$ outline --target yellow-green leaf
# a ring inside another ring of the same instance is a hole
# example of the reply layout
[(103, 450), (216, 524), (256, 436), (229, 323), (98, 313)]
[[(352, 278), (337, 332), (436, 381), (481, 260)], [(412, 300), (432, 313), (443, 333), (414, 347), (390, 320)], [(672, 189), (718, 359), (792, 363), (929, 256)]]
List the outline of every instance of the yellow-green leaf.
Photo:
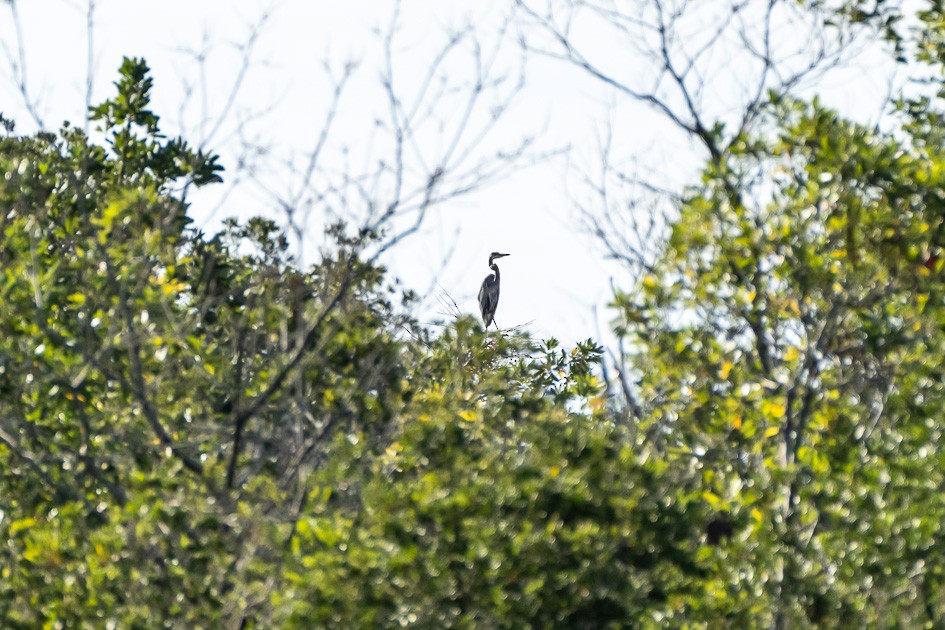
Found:
[(20, 519), (12, 522), (10, 526), (9, 533), (11, 536), (15, 535), (21, 531), (25, 530), (37, 525), (37, 520), (29, 516), (28, 518)]

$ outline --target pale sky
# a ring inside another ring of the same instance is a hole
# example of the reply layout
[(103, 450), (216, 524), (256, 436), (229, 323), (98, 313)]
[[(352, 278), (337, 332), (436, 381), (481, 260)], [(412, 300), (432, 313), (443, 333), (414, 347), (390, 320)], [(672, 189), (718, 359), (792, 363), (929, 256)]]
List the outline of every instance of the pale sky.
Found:
[[(109, 95), (122, 56), (145, 56), (155, 77), (154, 108), (167, 135), (179, 134), (199, 145), (215, 126), (201, 117), (216, 118), (225, 106), (242, 60), (232, 44), (245, 42), (251, 29), (267, 11), (269, 18), (260, 28), (249, 69), (224, 121), (206, 144), (221, 154), (228, 173), (233, 173), (240, 137), (268, 147), (270, 152), (259, 158), (259, 181), (238, 185), (217, 210), (225, 186), (195, 197), (192, 215), (210, 230), (222, 217), (266, 214), (278, 219), (273, 194), (287, 198), (296, 181), (286, 163), (292, 158), (298, 164), (315, 143), (333, 90), (321, 65), (327, 58), (337, 70), (345, 60), (357, 59), (360, 65), (343, 98), (323, 157), (337, 173), (366, 164), (375, 120), (388, 112), (377, 82), (383, 61), (375, 28), (387, 26), (393, 4), (387, 0), (180, 1), (97, 0), (95, 14), (93, 103)], [(556, 336), (568, 344), (609, 330), (611, 282), (627, 287), (627, 275), (604, 257), (604, 248), (587, 233), (571, 198), (584, 196), (577, 174), (594, 168), (605, 120), (614, 123), (614, 154), (619, 160), (637, 161), (670, 187), (690, 181), (701, 157), (686, 140), (646, 107), (624, 100), (569, 66), (531, 55), (525, 70), (526, 83), (504, 121), (482, 148), (509, 146), (519, 137), (533, 133), (541, 150), (570, 147), (570, 153), (528, 168), (511, 169), (500, 182), (434, 210), (419, 230), (383, 258), (394, 274), (424, 297), (420, 319), (432, 322), (445, 310), (439, 299), (445, 291), (465, 312), (478, 313), (475, 297), (491, 250), (511, 253), (502, 262), (502, 294), (496, 319), (503, 328), (525, 324), (536, 337)], [(82, 124), (87, 68), (86, 0), (19, 0), (18, 5), (26, 54), (28, 86), (49, 129), (67, 119)], [(410, 99), (449, 28), (473, 21), (487, 49), (511, 1), (405, 0), (395, 50), (395, 75)], [(833, 105), (872, 123), (886, 90), (888, 69), (867, 59), (815, 87)], [(0, 59), (0, 108), (24, 133), (35, 128), (13, 83), (6, 58)], [(643, 60), (625, 48), (612, 47), (607, 33), (594, 31), (591, 24), (583, 33), (598, 53), (620, 63), (619, 71), (627, 76), (648, 71)], [(314, 210), (305, 240), (309, 261), (322, 242), (323, 210)], [(0, 5), (0, 41), (13, 53), (17, 44), (7, 4)], [(496, 62), (499, 68), (517, 69), (518, 53), (513, 37)], [(469, 69), (469, 55), (458, 54), (447, 67), (460, 80)], [(444, 143), (434, 126), (419, 137), (435, 154)], [(206, 51), (204, 75), (192, 53)], [(187, 84), (194, 88), (190, 100), (184, 98)]]

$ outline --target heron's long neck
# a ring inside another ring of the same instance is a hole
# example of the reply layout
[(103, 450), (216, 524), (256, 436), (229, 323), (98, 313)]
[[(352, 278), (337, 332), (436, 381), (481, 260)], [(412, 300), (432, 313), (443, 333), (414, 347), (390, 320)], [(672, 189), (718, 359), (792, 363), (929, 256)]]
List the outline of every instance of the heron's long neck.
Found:
[(498, 283), (500, 278), (500, 274), (499, 269), (496, 263), (492, 263), (490, 267), (495, 273), (495, 279), (496, 283)]

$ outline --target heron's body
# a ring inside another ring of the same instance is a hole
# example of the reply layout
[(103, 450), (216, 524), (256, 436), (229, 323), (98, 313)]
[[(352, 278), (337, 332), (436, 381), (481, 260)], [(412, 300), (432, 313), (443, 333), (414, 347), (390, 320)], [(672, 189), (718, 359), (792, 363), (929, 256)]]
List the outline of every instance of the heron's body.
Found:
[(494, 323), (494, 317), (498, 303), (500, 291), (500, 272), (498, 266), (493, 262), (497, 258), (507, 256), (507, 254), (501, 254), (494, 251), (489, 258), (489, 265), (494, 273), (490, 274), (484, 279), (479, 292), (478, 297), (481, 313), (485, 327), (488, 328), (490, 324)]

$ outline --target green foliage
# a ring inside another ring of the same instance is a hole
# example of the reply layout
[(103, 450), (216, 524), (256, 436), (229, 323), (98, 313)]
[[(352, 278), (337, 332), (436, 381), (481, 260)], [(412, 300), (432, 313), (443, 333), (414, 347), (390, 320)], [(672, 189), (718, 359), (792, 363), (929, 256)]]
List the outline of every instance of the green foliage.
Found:
[[(697, 559), (705, 506), (693, 498), (691, 469), (669, 470), (659, 462), (641, 462), (625, 429), (600, 414), (568, 413), (558, 401), (565, 390), (546, 391), (548, 371), (566, 372), (594, 357), (578, 349), (571, 358), (544, 352), (514, 339), (493, 340), (470, 319), (463, 319), (436, 341), (422, 361), (435, 364), (434, 379), (418, 384), (388, 447), (353, 480), (348, 471), (327, 469), (311, 492), (311, 513), (297, 522), (287, 586), (276, 602), (280, 622), (293, 626), (387, 627), (405, 623), (426, 627), (625, 626), (645, 617), (656, 621), (679, 617), (704, 570)], [(337, 488), (357, 483), (357, 499), (339, 494)]]
[(106, 162), (136, 185), (148, 185), (154, 178), (159, 186), (187, 175), (196, 186), (223, 181), (218, 173), (224, 169), (218, 165), (216, 156), (192, 151), (182, 139), (163, 142), (159, 129), (159, 119), (149, 108), (153, 82), (148, 73), (148, 68), (144, 60), (126, 58), (119, 71), (120, 77), (115, 84), (118, 92), (115, 98), (91, 109), (91, 119), (102, 124), (99, 130), (106, 133), (116, 159)]
[(602, 349), (589, 341), (567, 350), (552, 340), (539, 344), (523, 336), (488, 335), (470, 318), (460, 318), (435, 335), (403, 316), (383, 271), (358, 255), (371, 235), (332, 226), (333, 247), (308, 271), (294, 268), (285, 236), (271, 220), (226, 221), (220, 233), (205, 236), (190, 229), (184, 192), (216, 179), (216, 158), (193, 153), (181, 139), (166, 139), (149, 104), (151, 81), (143, 61), (126, 60), (113, 98), (92, 110), (107, 146), (98, 146), (73, 127), (33, 137), (7, 136), (1, 139), (0, 226), (0, 537), (0, 618), (10, 627), (107, 625), (134, 627), (216, 626), (243, 620), (260, 625), (360, 625), (416, 619), (428, 624), (625, 624), (644, 614), (658, 620), (680, 615), (695, 584), (706, 508), (692, 489), (693, 468), (639, 460), (629, 427), (610, 417), (596, 368)]
[(925, 113), (903, 110), (899, 133), (886, 135), (853, 124), (821, 106), (782, 98), (772, 103), (765, 135), (747, 139), (706, 170), (702, 185), (689, 191), (663, 257), (634, 293), (618, 297), (625, 315), (618, 329), (638, 351), (639, 387), (650, 411), (641, 426), (669, 457), (674, 450), (699, 454), (707, 502), (750, 525), (744, 545), (732, 546), (722, 570), (731, 607), (749, 615), (750, 625), (856, 623), (877, 626), (939, 624), (945, 607), (940, 581), (944, 561), (934, 541), (945, 515), (940, 494), (943, 458), (939, 421), (945, 396), (938, 358), (945, 347), (941, 251), (945, 232), (942, 198), (945, 146)]
[[(627, 405), (617, 402), (599, 364), (603, 349), (590, 339), (570, 349), (523, 334), (491, 334), (463, 316), (433, 332), (406, 316), (410, 300), (387, 285), (386, 271), (361, 255), (374, 235), (331, 226), (332, 244), (311, 268), (299, 269), (279, 225), (265, 219), (227, 220), (218, 234), (202, 234), (189, 227), (187, 189), (220, 180), (217, 158), (163, 136), (150, 103), (151, 80), (143, 60), (124, 61), (114, 97), (92, 110), (102, 145), (67, 125), (56, 135), (17, 136), (4, 119), (0, 146), (0, 465), (0, 618), (4, 627), (221, 627), (678, 627), (941, 626), (945, 618), (945, 554), (942, 550), (945, 384), (940, 358), (945, 352), (945, 142), (940, 94), (900, 101), (892, 134), (858, 126), (819, 104), (774, 95), (758, 125), (706, 165), (701, 180), (686, 191), (665, 249), (639, 285), (616, 296), (616, 332), (633, 354), (621, 377)], [(941, 36), (932, 10), (921, 16), (930, 40)], [(865, 2), (851, 5), (870, 20)]]
[(8, 542), (1, 551), (0, 614), (5, 626), (32, 626), (55, 621), (71, 626), (111, 621), (153, 627), (155, 617), (171, 625), (215, 625), (267, 579), (249, 559), (279, 550), (270, 524), (288, 519), (286, 502), (305, 482), (299, 476), (337, 431), (369, 430), (379, 433), (398, 403), (403, 375), (392, 304), (379, 288), (381, 271), (359, 261), (349, 246), (304, 274), (289, 268), (285, 243), (272, 224), (257, 219), (207, 238), (190, 230), (181, 190), (217, 180), (216, 158), (192, 152), (183, 141), (161, 136), (157, 117), (147, 109), (151, 84), (144, 62), (125, 61), (115, 98), (94, 109), (109, 147), (96, 146), (75, 128), (29, 138), (10, 136), (0, 139), (0, 206), (0, 488), (0, 533)]

